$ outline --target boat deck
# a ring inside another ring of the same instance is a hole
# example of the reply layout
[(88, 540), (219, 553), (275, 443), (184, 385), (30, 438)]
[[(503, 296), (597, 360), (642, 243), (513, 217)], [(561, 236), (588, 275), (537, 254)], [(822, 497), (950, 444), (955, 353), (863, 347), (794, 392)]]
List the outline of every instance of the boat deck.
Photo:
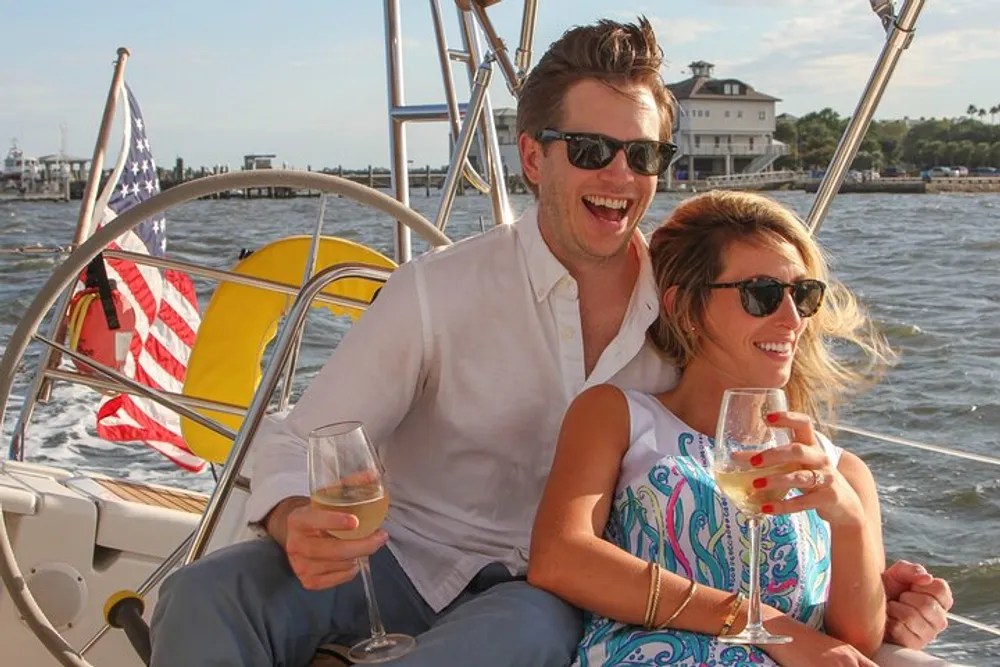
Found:
[(199, 515), (203, 513), (208, 503), (208, 497), (202, 494), (173, 490), (120, 480), (104, 479), (94, 479), (106, 490), (123, 500), (145, 505), (176, 510)]

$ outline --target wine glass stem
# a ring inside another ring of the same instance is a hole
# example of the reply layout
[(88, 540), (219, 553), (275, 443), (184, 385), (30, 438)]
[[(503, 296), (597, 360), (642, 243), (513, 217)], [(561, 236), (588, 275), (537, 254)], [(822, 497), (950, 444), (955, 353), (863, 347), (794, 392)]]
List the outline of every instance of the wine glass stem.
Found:
[(746, 630), (751, 631), (762, 629), (760, 593), (760, 564), (761, 530), (760, 519), (752, 515), (749, 519), (750, 545), (749, 556), (750, 560), (749, 567), (749, 595), (748, 618)]
[(359, 557), (358, 562), (364, 587), (371, 630), (371, 637), (374, 645), (385, 642), (386, 633), (382, 622), (376, 600), (375, 592), (372, 580), (368, 557)]

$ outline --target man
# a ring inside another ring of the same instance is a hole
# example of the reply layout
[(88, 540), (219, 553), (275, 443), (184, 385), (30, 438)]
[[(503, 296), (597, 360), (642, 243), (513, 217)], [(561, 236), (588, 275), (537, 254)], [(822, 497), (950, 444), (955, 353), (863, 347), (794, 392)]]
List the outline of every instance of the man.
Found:
[[(518, 107), (519, 148), (525, 177), (538, 200), (516, 223), (427, 254), (398, 268), (367, 312), (354, 325), (287, 417), (267, 421), (256, 442), (248, 516), (271, 536), (219, 550), (165, 580), (153, 620), (153, 667), (306, 665), (321, 642), (351, 643), (369, 634), (356, 558), (369, 554), (375, 590), (386, 630), (418, 636), (417, 649), (391, 664), (405, 667), (502, 666), (567, 667), (582, 631), (579, 611), (523, 581), (534, 513), (547, 475), (563, 411), (575, 395), (594, 383), (610, 382), (650, 392), (672, 385), (676, 370), (646, 342), (646, 330), (659, 314), (659, 300), (638, 224), (655, 194), (657, 176), (669, 164), (672, 105), (659, 74), (663, 58), (648, 21), (633, 25), (607, 21), (571, 30), (549, 48), (525, 83)], [(392, 505), (384, 529), (362, 540), (333, 540), (323, 531), (356, 527), (355, 517), (309, 507), (305, 442), (310, 429), (339, 420), (360, 420), (380, 450)], [(935, 626), (944, 617), (917, 603), (925, 598), (902, 571), (900, 587), (915, 595), (897, 616), (919, 644), (935, 636), (916, 620)]]

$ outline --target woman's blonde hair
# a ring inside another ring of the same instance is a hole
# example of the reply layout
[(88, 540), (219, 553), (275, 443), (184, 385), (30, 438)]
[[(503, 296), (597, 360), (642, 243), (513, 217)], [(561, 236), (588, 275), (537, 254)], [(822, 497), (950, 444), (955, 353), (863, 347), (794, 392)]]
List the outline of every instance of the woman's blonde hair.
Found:
[[(795, 213), (772, 199), (752, 193), (728, 191), (712, 191), (688, 199), (681, 203), (650, 237), (650, 251), (653, 270), (661, 295), (676, 285), (670, 313), (665, 313), (662, 301), (660, 318), (650, 327), (649, 334), (654, 344), (683, 368), (700, 352), (700, 335), (705, 335), (703, 319), (711, 291), (707, 285), (715, 281), (722, 272), (725, 250), (735, 242), (748, 242), (776, 248), (786, 241), (797, 249), (809, 277), (821, 280), (828, 285), (821, 308), (809, 321), (799, 340), (788, 383), (784, 386), (791, 410), (808, 414), (816, 423), (834, 420), (837, 406), (844, 400), (845, 394), (876, 378), (893, 353), (846, 287), (831, 280), (823, 252)], [(853, 343), (867, 358), (869, 364), (859, 369), (837, 358), (829, 347), (835, 340)]]

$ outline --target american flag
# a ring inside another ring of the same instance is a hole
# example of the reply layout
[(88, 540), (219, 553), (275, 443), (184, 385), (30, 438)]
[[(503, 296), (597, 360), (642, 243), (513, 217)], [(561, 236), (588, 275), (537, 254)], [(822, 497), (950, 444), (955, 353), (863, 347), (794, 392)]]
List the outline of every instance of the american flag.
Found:
[[(126, 375), (152, 388), (178, 393), (182, 390), (188, 361), (200, 322), (196, 293), (189, 277), (181, 271), (157, 269), (118, 259), (106, 259), (108, 278), (115, 280), (123, 297), (129, 299), (136, 314), (136, 329), (123, 370)], [(115, 442), (144, 442), (183, 468), (196, 472), (203, 470), (207, 463), (190, 452), (182, 437), (179, 417), (172, 411), (144, 397), (119, 394), (102, 400), (97, 412), (97, 432), (100, 437)], [(100, 228), (125, 211), (160, 192), (160, 184), (143, 117), (134, 95), (127, 84), (122, 84), (128, 100), (124, 110), (124, 126), (121, 156), (96, 205), (95, 214)], [(160, 257), (166, 254), (165, 217), (161, 214), (137, 225), (116, 240), (110, 247)]]

